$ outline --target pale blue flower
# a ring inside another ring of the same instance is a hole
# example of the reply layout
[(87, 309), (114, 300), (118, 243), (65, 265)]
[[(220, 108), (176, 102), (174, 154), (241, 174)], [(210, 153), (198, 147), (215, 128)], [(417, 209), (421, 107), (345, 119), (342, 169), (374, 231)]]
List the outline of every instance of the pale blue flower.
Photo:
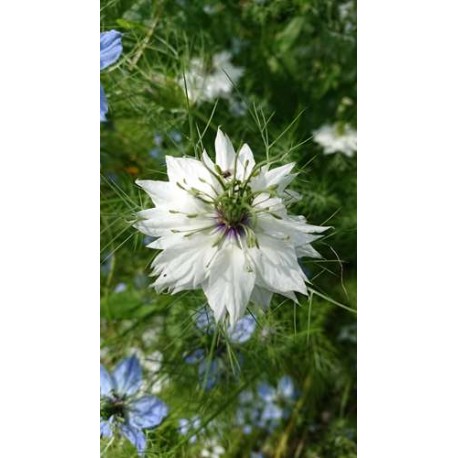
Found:
[[(122, 44), (121, 40), (122, 34), (115, 30), (109, 30), (111, 31), (100, 33), (100, 70), (104, 69), (116, 62), (119, 58), (122, 52)], [(106, 121), (106, 115), (108, 111), (108, 105), (102, 84), (100, 87), (100, 121)]]
[(143, 455), (146, 449), (146, 438), (143, 429), (157, 427), (168, 413), (168, 406), (157, 397), (148, 395), (138, 396), (142, 380), (142, 369), (136, 356), (131, 356), (121, 361), (111, 374), (100, 364), (100, 384), (101, 406), (100, 433), (101, 437), (109, 438), (113, 436), (114, 431), (118, 431), (136, 447), (139, 455)]
[(114, 291), (116, 293), (121, 293), (126, 291), (127, 290), (127, 286), (124, 282), (120, 282), (115, 286)]
[(232, 326), (228, 327), (227, 332), (229, 340), (233, 343), (244, 343), (248, 341), (252, 336), (256, 328), (256, 322), (254, 318), (250, 315), (246, 315), (240, 319)]
[(193, 418), (189, 419), (179, 419), (179, 431), (181, 435), (187, 436), (190, 432), (193, 433), (189, 439), (189, 443), (195, 443), (197, 440), (197, 435), (196, 437), (197, 432), (200, 427), (201, 421), (198, 416), (194, 416)]
[(216, 326), (214, 318), (212, 313), (208, 307), (201, 307), (196, 313), (193, 317), (195, 322), (197, 329), (204, 333), (209, 334), (213, 334)]
[(259, 426), (264, 427), (268, 429), (272, 429), (276, 427), (280, 424), (281, 420), (289, 417), (292, 406), (296, 400), (297, 394), (292, 378), (289, 376), (282, 376), (278, 382), (276, 388), (265, 382), (260, 383), (258, 387), (258, 395), (264, 402), (260, 417)]
[[(186, 363), (191, 364), (198, 364), (198, 372), (200, 381), (206, 390), (213, 388), (218, 381), (225, 368), (224, 360), (221, 357), (224, 351), (224, 346), (220, 346), (216, 350), (214, 359), (210, 362), (205, 359), (206, 351), (202, 348), (198, 348), (184, 357)], [(250, 315), (246, 315), (227, 328), (226, 336), (229, 342), (236, 344), (241, 344), (247, 342), (252, 336), (256, 328), (256, 320)], [(205, 334), (210, 335), (214, 333), (216, 329), (216, 324), (213, 315), (207, 307), (202, 307), (194, 316), (195, 325), (198, 330)]]
[(158, 147), (153, 147), (149, 152), (149, 156), (155, 159), (160, 158), (163, 154), (162, 149)]
[(254, 426), (268, 431), (272, 431), (280, 425), (282, 421), (288, 418), (297, 397), (297, 392), (294, 386), (293, 380), (288, 376), (284, 376), (278, 381), (277, 386), (273, 386), (265, 382), (259, 383), (256, 394), (249, 390), (242, 391), (239, 396), (239, 405), (236, 411), (235, 422), (242, 430), (244, 434), (251, 434)]
[(154, 142), (156, 146), (161, 146), (163, 142), (163, 136), (160, 134), (155, 134), (154, 137)]
[(172, 130), (170, 133), (170, 138), (176, 143), (180, 143), (182, 140), (182, 134), (178, 131), (176, 130)]

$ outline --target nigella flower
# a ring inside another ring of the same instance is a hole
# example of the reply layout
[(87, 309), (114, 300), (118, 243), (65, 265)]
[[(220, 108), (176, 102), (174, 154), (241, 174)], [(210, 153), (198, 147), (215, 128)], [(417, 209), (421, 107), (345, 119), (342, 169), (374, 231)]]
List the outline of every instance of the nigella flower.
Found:
[(325, 125), (313, 132), (315, 142), (322, 146), (325, 154), (342, 153), (349, 157), (353, 156), (357, 149), (357, 138), (356, 131), (348, 125), (333, 124), (335, 125)]
[[(111, 31), (100, 33), (100, 70), (104, 69), (116, 62), (122, 53), (121, 33), (115, 30), (109, 30)], [(102, 84), (100, 87), (100, 121), (106, 121), (106, 115), (108, 111), (108, 105)]]
[(226, 451), (220, 444), (216, 438), (211, 438), (205, 442), (204, 447), (201, 452), (200, 456), (204, 458), (219, 458), (224, 455)]
[[(214, 358), (209, 362), (205, 359), (206, 351), (202, 348), (196, 349), (185, 357), (185, 362), (189, 364), (198, 364), (198, 372), (200, 381), (207, 390), (212, 388), (220, 378), (226, 367), (223, 358), (226, 346), (222, 341), (216, 348)], [(250, 315), (246, 315), (235, 323), (227, 328), (226, 339), (233, 344), (242, 344), (248, 341), (252, 336), (256, 328), (256, 320)], [(195, 323), (197, 328), (204, 333), (210, 335), (214, 333), (216, 328), (214, 320), (208, 313), (207, 309), (203, 308), (197, 314), (195, 318)], [(237, 353), (234, 354), (239, 360)]]
[(195, 416), (190, 419), (183, 418), (179, 420), (179, 434), (186, 436), (190, 433), (192, 433), (188, 441), (192, 444), (197, 441), (197, 431), (199, 430), (201, 423), (200, 417)]
[(212, 101), (218, 98), (230, 99), (233, 87), (243, 75), (245, 69), (235, 66), (231, 61), (232, 55), (227, 50), (214, 55), (212, 59), (212, 64), (210, 70), (201, 58), (195, 58), (191, 60), (189, 70), (185, 72), (184, 77), (179, 83), (183, 89), (187, 91), (187, 96), (191, 102), (197, 102)]
[(263, 400), (264, 404), (261, 410), (261, 413), (259, 421), (259, 426), (269, 429), (275, 428), (281, 420), (289, 417), (291, 408), (295, 401), (297, 396), (297, 393), (292, 378), (288, 376), (283, 376), (278, 382), (276, 388), (265, 382), (261, 383), (258, 388), (258, 396)]
[(148, 395), (138, 396), (142, 381), (142, 371), (139, 361), (134, 355), (121, 361), (111, 375), (101, 364), (100, 372), (101, 413), (100, 428), (101, 437), (112, 437), (115, 430), (130, 441), (137, 449), (140, 456), (146, 451), (146, 439), (143, 429), (157, 427), (168, 413), (168, 406), (157, 397)]
[(265, 382), (260, 383), (256, 393), (248, 390), (242, 391), (239, 396), (239, 405), (236, 411), (235, 422), (242, 430), (244, 434), (251, 434), (254, 426), (268, 431), (272, 431), (279, 426), (282, 420), (287, 419), (290, 415), (292, 407), (296, 401), (297, 395), (293, 380), (288, 376), (283, 376), (278, 382), (277, 386), (273, 386)]
[(202, 288), (218, 322), (228, 314), (231, 325), (243, 316), (249, 301), (266, 308), (275, 292), (296, 300), (294, 292), (307, 294), (306, 277), (297, 259), (304, 256), (319, 258), (319, 253), (310, 245), (326, 227), (308, 225), (303, 216), (288, 215), (286, 204), (298, 196), (286, 188), (295, 176), (291, 173), (294, 163), (270, 169), (268, 165), (256, 166), (251, 148), (246, 144), (236, 153), (229, 138), (218, 128), (215, 144), (216, 163), (204, 151), (201, 159), (166, 157), (168, 181), (137, 180), (137, 184), (146, 191), (156, 207), (139, 212), (135, 227), (145, 234), (158, 238), (147, 247), (163, 250), (155, 259), (151, 267), (156, 278), (154, 285), (158, 293), (167, 290), (173, 294), (182, 291)]

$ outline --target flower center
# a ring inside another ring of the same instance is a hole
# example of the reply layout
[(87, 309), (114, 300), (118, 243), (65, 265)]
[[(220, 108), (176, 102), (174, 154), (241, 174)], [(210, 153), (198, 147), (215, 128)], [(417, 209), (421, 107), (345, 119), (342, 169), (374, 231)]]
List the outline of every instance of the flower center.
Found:
[(113, 416), (120, 417), (125, 417), (126, 407), (126, 402), (125, 398), (114, 395), (114, 396), (110, 398), (106, 398), (102, 399), (101, 404), (100, 415), (103, 419), (107, 420)]
[(249, 220), (252, 200), (251, 193), (244, 193), (239, 190), (232, 192), (226, 192), (220, 196), (216, 204), (216, 208), (218, 215), (217, 221), (220, 228), (224, 230), (226, 235), (242, 235), (245, 233), (245, 229), (249, 224)]

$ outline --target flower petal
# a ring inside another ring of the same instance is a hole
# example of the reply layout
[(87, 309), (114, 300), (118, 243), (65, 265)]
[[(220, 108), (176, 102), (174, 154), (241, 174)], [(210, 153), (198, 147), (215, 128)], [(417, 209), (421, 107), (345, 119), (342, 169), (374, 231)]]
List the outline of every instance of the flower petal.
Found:
[[(133, 226), (143, 233), (147, 235), (155, 237), (170, 236), (174, 234), (185, 235), (193, 231), (202, 230), (206, 228), (211, 229), (215, 224), (215, 217), (211, 214), (205, 214), (194, 217), (188, 217), (183, 214), (175, 214), (166, 209), (160, 208), (152, 208), (136, 213), (139, 220)], [(207, 238), (209, 245), (213, 244)], [(189, 212), (192, 214), (192, 210)], [(190, 246), (193, 244), (187, 244)]]
[(215, 142), (216, 164), (220, 167), (223, 172), (233, 172), (235, 164), (235, 159), (236, 155), (232, 144), (229, 138), (218, 128), (217, 136), (216, 137)]
[(243, 181), (247, 179), (250, 175), (255, 165), (255, 162), (253, 154), (250, 148), (247, 144), (243, 144), (238, 154), (237, 178)]
[(101, 84), (100, 87), (100, 120), (101, 122), (105, 122), (107, 120), (106, 115), (108, 111), (108, 105), (104, 90)]
[(173, 183), (161, 181), (147, 180), (136, 180), (135, 183), (146, 191), (146, 192), (152, 200), (156, 207), (161, 207), (165, 206), (169, 208), (171, 203), (175, 201), (178, 198), (182, 197), (180, 194), (183, 192), (178, 188)]
[(122, 435), (128, 439), (136, 448), (139, 455), (142, 456), (146, 450), (146, 439), (145, 435), (141, 430), (134, 427), (127, 423), (120, 425), (120, 430)]
[(294, 383), (291, 377), (289, 376), (284, 376), (279, 380), (278, 385), (278, 391), (281, 396), (286, 399), (291, 399), (294, 397), (295, 391)]
[(112, 392), (114, 388), (114, 384), (111, 376), (102, 364), (100, 364), (100, 395), (103, 396), (109, 396), (111, 392)]
[(224, 312), (227, 311), (230, 317), (230, 324), (232, 325), (244, 314), (254, 286), (255, 280), (255, 274), (250, 268), (246, 260), (244, 252), (239, 248), (235, 242), (231, 241), (224, 246), (218, 253), (210, 266), (210, 275), (207, 283), (203, 283), (202, 287), (215, 316), (217, 322), (224, 316)]
[(151, 428), (159, 425), (167, 415), (169, 410), (166, 404), (155, 396), (145, 396), (133, 402), (129, 405), (128, 418), (129, 416), (129, 423), (133, 426), (140, 429)]
[(207, 360), (201, 361), (198, 368), (199, 379), (205, 390), (209, 390), (214, 387), (218, 380), (220, 376), (220, 372), (222, 368), (222, 361), (218, 358), (214, 358), (209, 364)]
[(267, 403), (262, 413), (261, 417), (261, 421), (265, 421), (268, 422), (273, 421), (275, 422), (280, 420), (283, 416), (283, 409), (276, 404), (274, 403), (269, 403), (271, 402)]
[(209, 334), (213, 333), (215, 329), (215, 324), (214, 317), (210, 310), (206, 307), (201, 307), (196, 313), (193, 317), (195, 324), (198, 329), (204, 333)]
[[(201, 197), (209, 201), (211, 199), (216, 196), (215, 190), (218, 191), (221, 189), (221, 185), (205, 166), (202, 162), (192, 158), (188, 158), (184, 157), (180, 158), (170, 156), (166, 156), (167, 173), (170, 182), (186, 190), (190, 196), (195, 189), (202, 193)], [(198, 203), (201, 202), (197, 199), (193, 199)]]
[(269, 307), (273, 294), (272, 292), (264, 288), (258, 287), (260, 286), (255, 285), (252, 292), (251, 296), (250, 301), (257, 305), (262, 307), (265, 310)]
[(113, 436), (113, 432), (111, 426), (111, 421), (109, 421), (113, 418), (111, 416), (110, 420), (106, 420), (100, 419), (100, 437), (103, 438), (110, 438)]
[(120, 56), (122, 52), (122, 45), (121, 41), (122, 35), (121, 33), (115, 30), (111, 30), (111, 31), (100, 33), (100, 69), (102, 70), (116, 62)]
[(292, 244), (269, 236), (265, 234), (259, 233), (257, 237), (259, 248), (255, 247), (249, 249), (251, 257), (255, 265), (256, 273), (256, 284), (264, 288), (279, 293), (295, 291), (305, 294), (307, 294), (305, 282), (306, 277), (297, 261), (296, 252)]
[(205, 354), (205, 353), (204, 349), (200, 348), (199, 348), (187, 355), (184, 359), (187, 364), (195, 364), (199, 362), (204, 358)]
[(269, 384), (265, 382), (261, 382), (258, 386), (258, 396), (266, 402), (270, 402), (274, 400), (276, 393), (275, 389)]
[(256, 322), (252, 315), (247, 315), (237, 321), (234, 325), (230, 326), (227, 330), (228, 337), (231, 342), (236, 343), (243, 343), (249, 340), (253, 334), (256, 328)]
[(292, 181), (296, 174), (290, 174), (295, 164), (294, 163), (290, 163), (285, 165), (268, 170), (265, 167), (261, 168), (261, 173), (251, 181), (250, 186), (253, 191), (258, 191), (267, 189), (271, 187), (276, 187), (279, 193), (283, 192), (287, 185)]
[(204, 282), (209, 272), (208, 266), (217, 251), (217, 247), (212, 246), (214, 237), (210, 234), (195, 234), (181, 242), (177, 243), (174, 247), (168, 248), (163, 251), (157, 256), (152, 264), (154, 268), (154, 274), (159, 276), (153, 284), (157, 291), (161, 292), (166, 289), (174, 293), (185, 290), (194, 289)]
[(131, 356), (126, 358), (119, 363), (113, 372), (113, 377), (115, 384), (117, 394), (124, 395), (131, 395), (137, 392), (141, 385), (142, 377), (142, 370), (138, 358), (135, 356)]

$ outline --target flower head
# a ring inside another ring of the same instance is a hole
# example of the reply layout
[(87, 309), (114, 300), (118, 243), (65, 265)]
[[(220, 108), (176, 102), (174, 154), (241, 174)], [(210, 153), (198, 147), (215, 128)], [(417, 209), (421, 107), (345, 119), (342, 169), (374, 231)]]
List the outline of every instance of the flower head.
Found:
[(314, 141), (323, 147), (325, 154), (342, 153), (350, 157), (356, 152), (357, 146), (357, 142), (356, 131), (348, 125), (343, 125), (336, 124), (332, 125), (325, 125), (314, 132)]
[(279, 426), (281, 422), (289, 417), (298, 394), (291, 377), (287, 376), (282, 376), (278, 382), (277, 386), (273, 386), (265, 382), (259, 384), (256, 393), (248, 390), (241, 392), (239, 396), (239, 406), (236, 412), (235, 422), (242, 430), (246, 434), (250, 434), (254, 426), (267, 430), (272, 431)]
[(265, 382), (260, 383), (258, 387), (258, 395), (263, 402), (260, 418), (260, 425), (264, 427), (271, 428), (276, 427), (282, 419), (288, 418), (290, 413), (290, 409), (296, 400), (297, 394), (292, 378), (288, 376), (284, 376), (280, 378), (276, 387), (274, 387)]
[(204, 447), (206, 447), (201, 450), (201, 452), (200, 456), (204, 458), (219, 458), (224, 455), (226, 451), (220, 444), (216, 438), (210, 438), (212, 439), (208, 439), (204, 444)]
[(275, 292), (296, 300), (294, 292), (307, 294), (306, 277), (297, 259), (304, 256), (315, 258), (321, 257), (310, 244), (327, 228), (307, 224), (304, 217), (288, 215), (286, 204), (292, 199), (297, 199), (297, 195), (286, 188), (294, 177), (292, 163), (270, 169), (268, 165), (256, 166), (251, 148), (246, 144), (236, 153), (229, 138), (219, 129), (215, 141), (216, 158), (215, 163), (204, 150), (201, 160), (166, 156), (168, 182), (144, 180), (137, 180), (137, 184), (146, 191), (156, 207), (139, 212), (135, 227), (145, 234), (158, 238), (147, 247), (162, 250), (152, 263), (153, 273), (156, 277), (154, 285), (158, 293), (166, 290), (172, 293), (202, 288), (217, 322), (228, 314), (231, 326), (243, 316), (249, 301), (266, 308)]
[[(121, 33), (115, 30), (109, 30), (111, 31), (100, 33), (100, 70), (104, 69), (116, 62), (119, 58), (122, 52)], [(108, 111), (108, 106), (105, 94), (102, 86), (100, 86), (100, 121), (106, 121), (106, 115)]]
[(146, 439), (143, 429), (157, 427), (168, 413), (168, 407), (164, 402), (154, 396), (138, 396), (142, 381), (142, 371), (139, 361), (135, 355), (121, 361), (111, 374), (101, 364), (100, 372), (101, 417), (100, 422), (100, 431), (101, 437), (112, 437), (114, 430), (119, 430), (120, 434), (129, 440), (137, 449), (138, 453), (142, 455), (146, 449)]
[(191, 443), (195, 443), (197, 440), (197, 431), (199, 430), (201, 423), (200, 417), (195, 416), (190, 419), (183, 418), (179, 420), (179, 434), (186, 436), (191, 433), (195, 433), (190, 436), (189, 441)]
[(231, 53), (226, 51), (213, 55), (211, 68), (207, 68), (203, 60), (199, 58), (191, 59), (189, 71), (185, 72), (184, 79), (179, 81), (183, 89), (187, 91), (188, 98), (192, 102), (197, 102), (212, 101), (218, 98), (223, 98), (228, 99), (232, 93), (233, 85), (237, 83), (244, 73), (243, 69), (232, 64), (231, 59)]
[[(225, 342), (221, 342), (216, 346), (214, 359), (209, 362), (205, 359), (206, 353), (205, 349), (199, 348), (186, 355), (184, 359), (187, 364), (198, 364), (198, 372), (200, 381), (204, 388), (208, 390), (214, 387), (224, 372), (226, 367), (223, 358), (226, 347)], [(250, 315), (246, 315), (239, 320), (233, 325), (229, 326), (227, 329), (226, 337), (229, 342), (236, 345), (245, 343), (250, 340), (256, 328), (256, 320)], [(208, 309), (205, 307), (198, 311), (195, 317), (195, 324), (198, 330), (206, 334), (210, 335), (214, 333), (216, 329), (216, 324), (213, 318), (208, 314)], [(236, 351), (235, 356), (240, 365), (241, 359)]]

